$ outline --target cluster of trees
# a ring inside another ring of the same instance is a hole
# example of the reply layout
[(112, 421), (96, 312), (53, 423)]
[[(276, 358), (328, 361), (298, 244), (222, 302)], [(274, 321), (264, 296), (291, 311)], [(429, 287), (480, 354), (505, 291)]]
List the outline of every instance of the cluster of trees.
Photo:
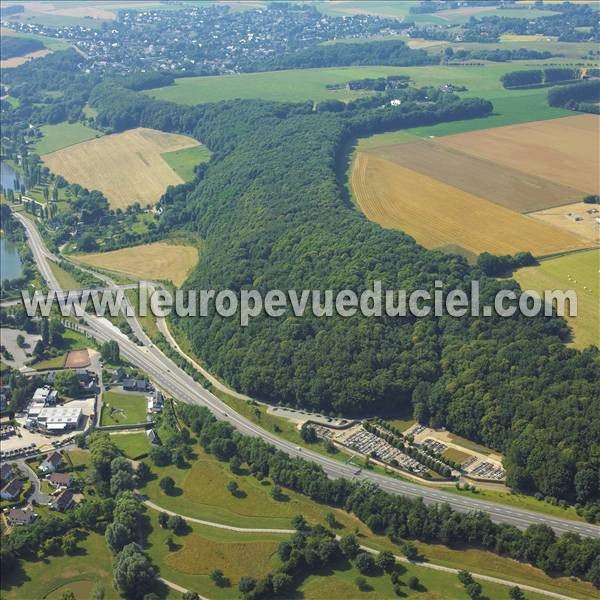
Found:
[(40, 41), (36, 39), (26, 38), (15, 36), (4, 35), (1, 39), (0, 46), (0, 55), (2, 60), (25, 55), (29, 53), (41, 50), (45, 48), (44, 44)]
[(507, 62), (515, 60), (542, 60), (560, 56), (559, 54), (554, 54), (548, 51), (540, 51), (523, 48), (515, 49), (500, 49), (502, 48), (470, 50), (462, 49), (455, 50), (451, 47), (447, 47), (444, 52), (445, 58), (458, 61), (479, 60), (483, 60), (497, 62)]
[(548, 102), (550, 106), (561, 106), (569, 109), (590, 112), (598, 113), (600, 100), (600, 79), (594, 79), (570, 85), (549, 90), (548, 95)]
[(501, 78), (501, 82), (505, 88), (515, 88), (547, 85), (551, 85), (562, 82), (577, 80), (581, 78), (581, 71), (577, 68), (548, 67), (544, 69), (537, 69), (509, 72), (504, 74)]
[(535, 266), (537, 262), (533, 255), (529, 252), (521, 252), (517, 253), (513, 256), (507, 255), (498, 256), (487, 252), (482, 252), (477, 259), (477, 265), (486, 275), (493, 276), (504, 276), (519, 268), (527, 266)]
[(299, 458), (293, 458), (269, 445), (260, 439), (241, 435), (227, 423), (217, 421), (206, 408), (183, 404), (179, 410), (180, 418), (193, 430), (206, 452), (218, 450), (217, 459), (231, 461), (234, 457), (247, 464), (251, 473), (268, 476), (277, 484), (302, 493), (319, 502), (341, 507), (357, 516), (375, 533), (387, 535), (393, 540), (410, 538), (430, 542), (439, 542), (447, 545), (464, 544), (480, 546), (497, 553), (528, 562), (550, 573), (560, 573), (586, 578), (600, 588), (600, 540), (570, 534), (559, 537), (546, 525), (533, 525), (523, 532), (511, 525), (494, 524), (486, 514), (477, 512), (456, 513), (447, 505), (426, 506), (422, 500), (388, 494), (371, 483), (350, 481), (343, 479), (330, 480), (319, 466)]
[(345, 83), (337, 84), (329, 84), (325, 87), (331, 90), (342, 89), (346, 88), (352, 90), (363, 90), (382, 91), (405, 88), (408, 84), (410, 80), (410, 76), (398, 75), (392, 75), (392, 76), (373, 78), (367, 78), (355, 80), (351, 80)]
[[(594, 384), (599, 370), (596, 348), (581, 352), (563, 347), (562, 340), (569, 330), (563, 319), (542, 317), (438, 318), (330, 318), (274, 319), (262, 314), (242, 329), (235, 320), (211, 313), (199, 323), (191, 317), (178, 322), (209, 366), (236, 389), (265, 400), (346, 414), (398, 410), (412, 404), (420, 421), (449, 429), (506, 453), (509, 480), (516, 488), (573, 501), (583, 497), (577, 490), (576, 477), (580, 471), (598, 470), (598, 461), (586, 449), (598, 441), (592, 412), (599, 393)], [(259, 101), (241, 101), (186, 107), (157, 101), (105, 81), (91, 95), (101, 123), (114, 127), (139, 125), (186, 133), (202, 140), (213, 152), (213, 158), (192, 185), (164, 197), (159, 231), (166, 233), (178, 227), (192, 230), (204, 239), (203, 269), (194, 272), (185, 286), (195, 289), (352, 289), (359, 293), (378, 278), (385, 289), (427, 289), (442, 278), (449, 288), (468, 290), (473, 279), (479, 279), (481, 303), (491, 303), (498, 290), (510, 287), (519, 293), (516, 282), (499, 282), (458, 256), (425, 250), (403, 233), (379, 228), (349, 207), (337, 166), (343, 163), (348, 141), (359, 135), (489, 114), (492, 103), (474, 98), (459, 100), (452, 94), (441, 94), (437, 102), (402, 101), (401, 106), (315, 114), (310, 103), (289, 105)], [(598, 499), (600, 492), (596, 486), (585, 501)]]
[(336, 67), (358, 65), (379, 65), (404, 66), (438, 64), (440, 60), (438, 56), (431, 55), (422, 49), (416, 50), (410, 48), (401, 40), (323, 45), (313, 46), (296, 52), (273, 56), (258, 62), (255, 66), (257, 71), (288, 69), (296, 69), (326, 67)]

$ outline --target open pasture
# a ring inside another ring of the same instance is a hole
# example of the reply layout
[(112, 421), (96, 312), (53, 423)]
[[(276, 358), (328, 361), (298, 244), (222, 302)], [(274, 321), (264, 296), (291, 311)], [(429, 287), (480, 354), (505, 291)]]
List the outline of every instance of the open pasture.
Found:
[(137, 128), (120, 133), (106, 136), (70, 146), (43, 156), (44, 163), (55, 173), (61, 175), (69, 182), (79, 184), (89, 189), (96, 189), (102, 191), (110, 202), (112, 208), (124, 208), (137, 201), (142, 205), (157, 202), (167, 186), (183, 183), (183, 179), (162, 158), (161, 154), (200, 145), (197, 141), (187, 136), (162, 132), (144, 128)]
[(599, 166), (600, 116), (588, 114), (558, 119), (528, 123), (445, 137), (438, 142), (446, 146), (496, 163), (547, 179), (556, 183), (573, 187), (589, 194), (597, 194), (599, 190), (600, 172)]
[(36, 153), (40, 155), (44, 155), (103, 135), (103, 133), (92, 128), (86, 126), (79, 122), (73, 123), (64, 122), (59, 124), (51, 125), (44, 125), (40, 127), (43, 137), (35, 142), (34, 148)]
[(464, 153), (430, 140), (422, 140), (371, 150), (376, 154), (403, 167), (436, 179), (456, 188), (518, 212), (528, 212), (545, 208), (559, 206), (580, 199), (584, 192), (561, 185)]
[(73, 256), (73, 260), (95, 267), (120, 273), (147, 280), (166, 280), (178, 285), (182, 284), (198, 261), (198, 250), (191, 246), (168, 244), (163, 241), (150, 244), (143, 245), (102, 253), (97, 253)]
[(599, 281), (600, 259), (600, 250), (595, 249), (584, 252), (576, 252), (563, 256), (542, 260), (538, 266), (523, 268), (515, 272), (513, 276), (519, 283), (523, 289), (532, 289), (538, 291), (559, 289), (564, 290), (573, 289), (577, 295), (577, 316), (566, 318), (572, 329), (573, 335), (572, 343), (575, 347), (583, 348), (591, 344), (600, 345), (600, 324), (598, 320), (598, 307), (600, 303), (600, 285)]
[(600, 217), (600, 207), (580, 202), (542, 210), (530, 213), (532, 217), (534, 217), (544, 222), (576, 234), (581, 237), (597, 244), (600, 243), (600, 223), (596, 219)]
[(469, 251), (479, 253), (486, 251), (496, 254), (513, 254), (520, 251), (529, 251), (538, 255), (585, 247), (589, 243), (578, 236), (538, 221), (530, 216), (520, 214), (499, 205), (417, 172), (400, 166), (372, 153), (358, 153), (352, 170), (351, 183), (358, 205), (368, 218), (384, 227), (398, 229), (411, 235), (420, 244), (428, 248), (440, 248), (457, 244)]

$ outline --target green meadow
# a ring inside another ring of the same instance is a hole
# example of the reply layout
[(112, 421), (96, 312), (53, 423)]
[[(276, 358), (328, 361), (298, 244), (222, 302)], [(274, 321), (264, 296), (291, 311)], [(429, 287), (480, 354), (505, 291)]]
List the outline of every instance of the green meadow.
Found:
[(41, 139), (35, 143), (34, 149), (37, 154), (42, 155), (50, 153), (79, 143), (103, 135), (101, 132), (86, 126), (78, 122), (74, 123), (63, 122), (55, 125), (43, 125), (40, 129), (43, 135)]
[(206, 146), (200, 145), (171, 152), (161, 154), (162, 157), (173, 170), (186, 182), (194, 179), (195, 176), (194, 169), (197, 165), (210, 161), (211, 153)]

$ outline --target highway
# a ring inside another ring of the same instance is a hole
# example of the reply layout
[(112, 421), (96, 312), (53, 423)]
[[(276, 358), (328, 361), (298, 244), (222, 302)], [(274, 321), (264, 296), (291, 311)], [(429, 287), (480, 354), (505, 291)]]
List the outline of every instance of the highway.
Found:
[[(511, 524), (522, 529), (532, 524), (545, 524), (551, 527), (558, 533), (570, 532), (600, 538), (600, 527), (590, 524), (552, 516), (456, 494), (388, 477), (364, 470), (356, 477), (356, 468), (305, 448), (301, 448), (277, 436), (233, 411), (228, 405), (204, 388), (150, 342), (135, 319), (134, 332), (144, 345), (139, 347), (106, 319), (88, 315), (85, 319), (86, 324), (79, 327), (100, 341), (116, 340), (119, 344), (122, 357), (146, 373), (159, 387), (179, 401), (209, 408), (217, 418), (228, 422), (243, 434), (261, 438), (289, 455), (303, 458), (319, 464), (330, 477), (358, 478), (375, 482), (378, 486), (388, 492), (416, 498), (420, 496), (426, 504), (447, 503), (454, 509), (461, 512), (477, 510), (486, 512), (494, 522)], [(35, 261), (51, 289), (61, 290), (47, 263), (47, 259), (55, 257), (48, 251), (34, 223), (15, 213), (25, 228)]]

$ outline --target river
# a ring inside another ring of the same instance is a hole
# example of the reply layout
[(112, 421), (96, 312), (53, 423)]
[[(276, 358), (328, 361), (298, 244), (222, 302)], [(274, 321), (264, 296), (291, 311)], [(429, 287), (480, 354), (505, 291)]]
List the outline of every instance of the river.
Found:
[(19, 186), (15, 187), (15, 179), (18, 179), (20, 184), (21, 181), (20, 177), (10, 165), (5, 161), (0, 161), (0, 184), (4, 190), (14, 190), (19, 191)]

